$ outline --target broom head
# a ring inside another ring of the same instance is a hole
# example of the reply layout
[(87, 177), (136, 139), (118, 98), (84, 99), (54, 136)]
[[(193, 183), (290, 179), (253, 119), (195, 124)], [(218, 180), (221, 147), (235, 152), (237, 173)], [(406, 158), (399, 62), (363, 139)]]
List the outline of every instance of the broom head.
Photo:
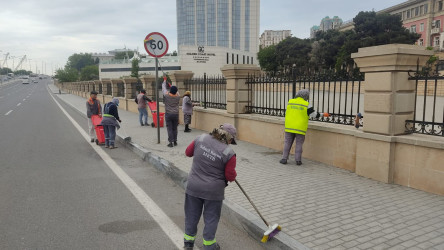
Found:
[(269, 229), (265, 232), (263, 237), (261, 241), (261, 242), (265, 243), (272, 239), (275, 236), (281, 231), (281, 227), (277, 224), (273, 224), (275, 225), (269, 227)]

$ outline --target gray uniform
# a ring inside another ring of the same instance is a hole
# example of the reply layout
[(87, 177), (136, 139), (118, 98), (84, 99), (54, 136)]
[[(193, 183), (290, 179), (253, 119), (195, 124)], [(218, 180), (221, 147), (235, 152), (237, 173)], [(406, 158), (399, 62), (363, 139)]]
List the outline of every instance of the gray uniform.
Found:
[(197, 232), (197, 226), (203, 211), (205, 225), (203, 233), (204, 243), (204, 249), (212, 249), (214, 246), (217, 228), (220, 217), (222, 204), (224, 197), (224, 191), (226, 186), (225, 173), (225, 168), (226, 164), (235, 154), (233, 150), (227, 144), (223, 143), (207, 134), (203, 134), (194, 140), (194, 155), (192, 168), (188, 176), (188, 180), (186, 189), (185, 210), (185, 242), (193, 242)]
[(166, 84), (165, 81), (162, 85), (162, 90), (164, 95), (165, 113), (165, 120), (167, 128), (168, 134), (168, 141), (172, 143), (177, 141), (177, 135), (178, 133), (177, 128), (179, 121), (179, 111), (180, 95), (178, 94), (174, 95), (176, 96), (171, 96), (167, 90), (166, 88)]

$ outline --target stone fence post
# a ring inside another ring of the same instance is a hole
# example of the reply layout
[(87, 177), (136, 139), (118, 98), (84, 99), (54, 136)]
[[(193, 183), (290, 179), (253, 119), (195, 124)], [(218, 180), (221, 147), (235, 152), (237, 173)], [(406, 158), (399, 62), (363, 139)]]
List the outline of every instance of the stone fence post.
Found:
[(155, 76), (153, 75), (146, 75), (141, 78), (143, 84), (143, 88), (145, 89), (147, 93), (146, 93), (149, 98), (154, 100), (155, 96), (155, 89), (153, 89), (153, 83), (155, 80)]
[[(356, 173), (360, 175), (388, 183), (392, 183), (393, 181), (395, 146), (393, 136), (405, 134), (405, 121), (413, 118), (415, 99), (415, 81), (408, 80), (408, 71), (416, 71), (418, 62), (423, 66), (433, 52), (419, 46), (398, 44), (385, 45), (365, 48), (360, 48), (357, 53), (351, 54), (353, 58), (362, 72), (365, 72), (364, 115), (363, 136), (357, 140), (356, 163)], [(379, 134), (373, 136), (364, 134)]]
[(124, 78), (125, 94), (124, 93), (125, 99), (131, 99), (133, 94), (136, 90), (137, 89), (133, 88), (133, 83), (137, 83), (137, 78), (133, 77), (129, 78)]
[(226, 79), (227, 83), (226, 90), (227, 113), (232, 114), (239, 114), (246, 113), (246, 107), (248, 104), (248, 86), (245, 84), (248, 77), (248, 75), (252, 75), (260, 73), (260, 67), (253, 65), (243, 65), (233, 64), (231, 65), (226, 65), (221, 68), (222, 73)]

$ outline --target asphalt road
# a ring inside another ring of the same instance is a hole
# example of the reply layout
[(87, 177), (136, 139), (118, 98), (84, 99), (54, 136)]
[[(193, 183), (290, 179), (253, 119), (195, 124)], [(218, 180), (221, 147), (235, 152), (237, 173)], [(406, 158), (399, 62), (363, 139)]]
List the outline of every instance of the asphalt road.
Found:
[[(183, 235), (173, 233), (175, 228), (183, 233), (183, 210), (184, 192), (171, 181), (125, 148), (121, 147), (111, 150), (106, 150), (87, 141), (62, 111), (50, 95), (47, 87), (48, 79), (26, 85), (19, 83), (0, 85), (0, 249), (177, 249)], [(236, 229), (222, 218), (218, 231), (217, 238), (223, 249), (263, 249), (259, 242), (250, 238), (245, 232)], [(82, 130), (87, 130), (87, 120), (56, 97), (55, 98)], [(146, 207), (158, 206), (169, 219), (164, 219)], [(200, 225), (197, 246), (202, 247), (201, 231), (204, 226)], [(111, 166), (110, 161), (114, 162), (114, 168), (124, 170), (119, 174)], [(141, 198), (150, 197), (150, 202)]]

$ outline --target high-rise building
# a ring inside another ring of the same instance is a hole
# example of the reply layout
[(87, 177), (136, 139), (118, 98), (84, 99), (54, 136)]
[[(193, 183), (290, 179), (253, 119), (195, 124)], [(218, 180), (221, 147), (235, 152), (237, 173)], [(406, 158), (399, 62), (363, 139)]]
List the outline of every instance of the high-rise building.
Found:
[(210, 73), (214, 74), (215, 69), (220, 73), (219, 68), (226, 64), (257, 64), (256, 56), (259, 49), (259, 28), (260, 0), (176, 0), (177, 16), (178, 44), (179, 53), (183, 70), (192, 70), (196, 75), (200, 75), (204, 73)]
[(317, 31), (326, 31), (332, 29), (337, 29), (341, 26), (343, 22), (342, 19), (337, 16), (335, 16), (332, 18), (331, 18), (328, 16), (326, 16), (326, 17), (322, 19), (320, 25), (318, 26), (313, 26), (310, 31), (310, 38), (314, 38)]
[(291, 37), (291, 30), (265, 30), (262, 34), (259, 40), (260, 40), (260, 47), (263, 48), (273, 45), (275, 45), (279, 43), (285, 39), (289, 37)]

